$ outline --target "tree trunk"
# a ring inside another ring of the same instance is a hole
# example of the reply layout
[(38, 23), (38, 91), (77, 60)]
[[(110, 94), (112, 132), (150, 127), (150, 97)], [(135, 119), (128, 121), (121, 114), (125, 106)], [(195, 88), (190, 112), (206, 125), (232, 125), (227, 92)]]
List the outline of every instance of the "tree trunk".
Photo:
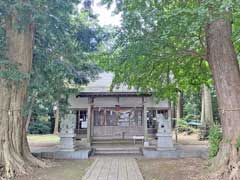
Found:
[(56, 105), (56, 109), (54, 113), (55, 121), (54, 126), (54, 130), (53, 134), (58, 135), (59, 133), (59, 104), (57, 101)]
[(240, 73), (236, 55), (233, 44), (232, 39), (232, 34), (231, 23), (227, 20), (222, 19), (218, 19), (208, 24), (206, 28), (208, 61), (210, 65), (212, 72), (215, 84), (217, 94), (220, 116), (223, 129), (223, 140), (219, 151), (214, 164), (218, 167), (222, 167), (223, 169), (222, 177), (229, 179), (240, 179), (239, 162), (239, 158), (238, 151), (235, 145), (236, 145), (237, 138), (240, 134)]
[[(25, 79), (15, 82), (11, 81), (1, 78), (0, 81), (0, 147), (0, 176), (5, 177), (9, 179), (13, 177), (17, 174), (22, 174), (27, 173), (30, 168), (30, 165), (43, 165), (40, 161), (35, 159), (30, 153), (26, 137), (25, 125), (26, 123), (23, 119), (23, 114), (22, 110), (25, 102), (26, 102), (26, 96), (28, 81)], [(16, 19), (17, 13), (15, 12), (6, 19), (6, 25), (5, 30), (6, 30), (7, 56), (10, 62), (18, 65), (18, 71), (22, 73), (28, 73), (31, 71), (32, 61), (33, 35), (33, 29), (30, 24), (26, 26), (20, 32), (16, 27)]]
[(172, 128), (175, 128), (176, 126), (176, 104), (173, 100), (171, 103), (171, 115), (172, 119), (171, 117), (172, 121)]
[(211, 94), (207, 86), (205, 85), (203, 85), (202, 90), (201, 105), (202, 103), (201, 110), (201, 122), (204, 126), (209, 127), (211, 127), (213, 124), (213, 118), (212, 101)]
[(183, 118), (183, 93), (181, 92), (179, 92), (178, 95), (177, 107), (176, 112), (176, 119), (178, 120), (182, 118)]
[(201, 93), (201, 121), (202, 125), (205, 125), (205, 105), (204, 90), (204, 86), (202, 86)]
[(28, 128), (31, 121), (32, 112), (33, 106), (36, 98), (37, 97), (33, 96), (32, 95), (30, 105), (28, 111), (26, 122), (26, 127), (25, 125), (26, 132), (28, 132)]

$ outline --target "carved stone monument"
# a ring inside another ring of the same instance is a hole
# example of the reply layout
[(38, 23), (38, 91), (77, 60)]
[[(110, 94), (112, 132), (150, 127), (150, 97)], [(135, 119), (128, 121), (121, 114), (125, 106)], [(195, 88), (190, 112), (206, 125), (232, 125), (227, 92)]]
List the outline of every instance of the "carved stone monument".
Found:
[(175, 150), (173, 143), (172, 136), (171, 121), (170, 117), (169, 119), (165, 119), (162, 113), (157, 115), (158, 127), (158, 131), (156, 135), (158, 137), (157, 144), (157, 150)]
[(60, 127), (60, 151), (75, 151), (75, 142), (76, 144), (75, 136), (76, 138), (75, 132), (76, 116), (73, 114), (67, 114), (63, 120), (62, 121)]

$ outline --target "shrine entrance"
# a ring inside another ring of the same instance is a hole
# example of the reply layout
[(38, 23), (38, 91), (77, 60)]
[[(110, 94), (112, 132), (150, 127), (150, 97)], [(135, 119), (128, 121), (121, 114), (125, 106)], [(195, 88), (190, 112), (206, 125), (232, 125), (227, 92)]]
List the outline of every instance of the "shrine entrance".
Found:
[(116, 110), (116, 108), (106, 108), (100, 107), (102, 108), (94, 108), (92, 114), (93, 112), (93, 137), (96, 139), (132, 139), (133, 136), (143, 136), (144, 134), (143, 119), (143, 108), (121, 108), (121, 110)]
[(78, 109), (80, 110), (76, 110), (76, 125), (75, 132), (77, 135), (79, 137), (83, 138), (87, 136), (87, 128), (88, 114), (87, 109)]

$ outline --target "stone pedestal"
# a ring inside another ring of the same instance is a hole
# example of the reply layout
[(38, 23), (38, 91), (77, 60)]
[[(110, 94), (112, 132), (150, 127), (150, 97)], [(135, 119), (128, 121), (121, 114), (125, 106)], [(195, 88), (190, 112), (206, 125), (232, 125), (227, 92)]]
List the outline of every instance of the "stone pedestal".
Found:
[(75, 151), (76, 149), (76, 145), (75, 134), (60, 134), (60, 145), (59, 147), (61, 151)]
[(165, 119), (163, 115), (161, 114), (157, 116), (158, 126), (158, 131), (156, 135), (158, 139), (157, 142), (157, 150), (161, 151), (162, 150), (175, 150), (173, 143), (172, 137), (171, 124), (171, 119)]
[(59, 145), (60, 151), (75, 151), (76, 149), (76, 136), (74, 130), (75, 130), (76, 118), (74, 114), (67, 114), (64, 119), (63, 119), (61, 123), (60, 140), (60, 147)]
[(167, 135), (157, 133), (156, 136), (158, 137), (157, 144), (157, 150), (175, 150), (172, 139), (172, 135), (166, 134)]

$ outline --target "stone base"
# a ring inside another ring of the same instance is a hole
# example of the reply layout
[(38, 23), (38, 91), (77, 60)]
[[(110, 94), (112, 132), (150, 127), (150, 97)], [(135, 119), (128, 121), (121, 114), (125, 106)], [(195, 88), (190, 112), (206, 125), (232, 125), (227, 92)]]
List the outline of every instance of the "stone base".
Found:
[(149, 142), (147, 141), (144, 142), (144, 147), (149, 147)]
[(156, 147), (152, 147), (144, 148), (142, 149), (143, 155), (148, 158), (199, 158), (208, 159), (208, 148), (207, 146), (189, 145), (175, 145), (176, 149), (162, 150), (164, 149), (159, 150), (158, 151)]
[(37, 157), (41, 158), (54, 159), (74, 159), (79, 160), (84, 159), (88, 159), (88, 157), (89, 157), (91, 153), (91, 149), (85, 149), (83, 150), (79, 150), (72, 152), (63, 151), (49, 152), (34, 153), (32, 154), (36, 156)]
[(157, 147), (156, 150), (159, 151), (175, 151), (177, 149), (174, 147), (164, 147), (166, 148), (161, 147)]
[(158, 133), (157, 136), (158, 137), (157, 144), (157, 150), (161, 151), (162, 150), (175, 150), (173, 143), (172, 136), (172, 134), (162, 134)]
[(65, 151), (69, 152), (67, 151), (71, 152), (76, 151), (76, 144), (75, 135), (73, 134), (61, 134), (60, 137), (60, 143), (59, 147), (60, 151)]

